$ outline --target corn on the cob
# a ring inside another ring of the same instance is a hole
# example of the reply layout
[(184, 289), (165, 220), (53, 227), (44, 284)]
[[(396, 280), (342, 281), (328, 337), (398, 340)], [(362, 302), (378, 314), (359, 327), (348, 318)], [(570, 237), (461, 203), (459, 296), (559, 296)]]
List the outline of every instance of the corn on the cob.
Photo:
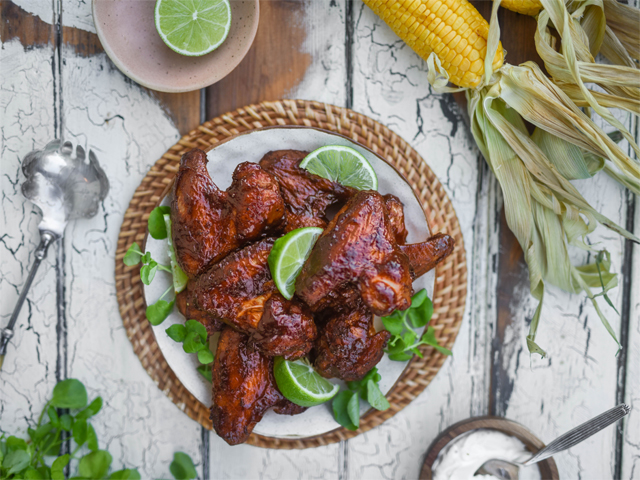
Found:
[[(443, 69), (447, 72), (452, 83), (461, 87), (470, 88), (478, 86), (484, 73), (484, 61), (487, 49), (487, 39), (490, 25), (467, 0), (363, 0), (383, 21), (417, 53), (426, 60), (433, 51), (440, 60)], [(492, 64), (494, 71), (501, 67), (504, 59), (503, 49), (500, 44)]]
[(500, 6), (517, 13), (533, 16), (537, 15), (541, 11), (542, 7), (540, 0), (502, 0)]

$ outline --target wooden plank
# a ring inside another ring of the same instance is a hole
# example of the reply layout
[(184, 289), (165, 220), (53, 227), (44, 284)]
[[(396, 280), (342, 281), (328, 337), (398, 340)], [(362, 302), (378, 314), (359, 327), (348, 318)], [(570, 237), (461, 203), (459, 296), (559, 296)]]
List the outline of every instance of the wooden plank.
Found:
[[(252, 102), (287, 97), (325, 101), (344, 106), (346, 75), (344, 60), (345, 29), (344, 22), (346, 0), (329, 2), (299, 2), (276, 0), (261, 1), (260, 29), (249, 55), (229, 77), (207, 89), (207, 119)], [(325, 447), (307, 450), (268, 450), (245, 445), (230, 447), (212, 432), (210, 439), (210, 478), (345, 478), (344, 444), (335, 444)]]
[[(0, 186), (2, 193), (0, 200), (0, 222), (3, 226), (0, 236), (0, 327), (6, 327), (34, 259), (34, 253), (40, 241), (38, 226), (41, 217), (32, 203), (22, 196), (20, 186), (25, 180), (20, 167), (23, 157), (32, 150), (41, 148), (55, 136), (55, 112), (53, 98), (54, 83), (52, 66), (55, 41), (52, 28), (38, 18), (9, 2), (0, 2), (1, 23), (0, 28), (0, 113)], [(10, 435), (14, 434), (26, 438), (26, 428), (34, 426), (45, 403), (49, 400), (56, 381), (57, 346), (56, 341), (56, 244), (49, 248), (48, 256), (40, 266), (14, 329), (15, 335), (9, 344), (0, 377), (0, 432)], [(49, 3), (48, 14), (53, 19), (53, 11)]]
[[(144, 478), (159, 478), (168, 476), (168, 466), (176, 449), (188, 453), (198, 464), (202, 463), (200, 426), (189, 419), (157, 388), (133, 353), (122, 324), (115, 295), (114, 261), (117, 238), (124, 213), (135, 189), (151, 166), (179, 137), (179, 133), (155, 97), (114, 69), (99, 45), (96, 34), (63, 27), (63, 41), (61, 79), (62, 130), (65, 138), (94, 150), (110, 181), (111, 189), (96, 217), (69, 225), (65, 242), (66, 310), (69, 376), (82, 379), (92, 396), (101, 394), (106, 402), (103, 410), (93, 421), (101, 443), (114, 457), (114, 468), (137, 467)], [(90, 5), (64, 0), (62, 19), (82, 15), (81, 9), (90, 9)], [(199, 112), (194, 113), (185, 117), (190, 123), (199, 122)], [(191, 96), (199, 109), (199, 91)]]
[[(633, 409), (625, 421), (622, 451), (621, 479), (628, 480), (637, 479), (640, 474), (640, 414), (637, 414), (640, 410), (640, 293), (640, 249), (633, 245), (631, 257), (632, 262), (631, 275), (629, 329), (626, 370), (626, 389), (625, 402)], [(640, 203), (637, 197), (634, 201), (634, 231), (636, 235), (640, 234)]]
[(344, 30), (345, 0), (328, 2), (306, 2), (286, 0), (262, 0), (260, 4), (260, 24), (253, 44), (247, 55), (234, 71), (225, 78), (207, 89), (207, 119), (246, 105), (262, 101), (297, 97), (332, 102), (342, 106), (345, 97)]
[(495, 183), (474, 145), (462, 112), (450, 95), (437, 95), (432, 93), (428, 84), (426, 63), (413, 52), (379, 19), (359, 2), (354, 4), (353, 89), (354, 109), (362, 112), (390, 127), (417, 149), (442, 182), (454, 205), (462, 228), (469, 270), (469, 291), (465, 316), (453, 350), (453, 358), (447, 361), (435, 379), (420, 396), (402, 411), (381, 426), (348, 442), (349, 479), (384, 478), (417, 478), (425, 451), (438, 433), (453, 423), (471, 416), (486, 414), (488, 410), (489, 367), (492, 324), (495, 317), (495, 276), (492, 271), (497, 244)]

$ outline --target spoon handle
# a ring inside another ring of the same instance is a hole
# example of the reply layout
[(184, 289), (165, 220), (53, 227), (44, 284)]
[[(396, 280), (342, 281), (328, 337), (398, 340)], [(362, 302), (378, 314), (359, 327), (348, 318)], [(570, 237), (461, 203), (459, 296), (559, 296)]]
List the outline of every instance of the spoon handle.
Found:
[(0, 334), (0, 369), (1, 369), (8, 342), (14, 336), (14, 327), (22, 306), (42, 260), (46, 257), (47, 251), (49, 246), (56, 237), (45, 230), (41, 234), (41, 241), (35, 252), (35, 259), (17, 302), (7, 327), (2, 330)]
[(621, 419), (630, 412), (630, 407), (624, 404), (621, 404), (590, 420), (564, 434), (553, 441), (523, 464), (524, 466), (533, 464), (543, 460), (580, 443), (594, 434)]

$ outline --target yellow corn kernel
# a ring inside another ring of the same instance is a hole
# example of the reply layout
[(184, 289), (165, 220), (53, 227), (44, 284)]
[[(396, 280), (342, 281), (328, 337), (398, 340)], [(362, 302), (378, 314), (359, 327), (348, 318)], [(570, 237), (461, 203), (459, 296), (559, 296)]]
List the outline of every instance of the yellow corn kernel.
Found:
[[(433, 51), (437, 55), (443, 68), (448, 73), (452, 84), (468, 88), (476, 87), (480, 82), (484, 73), (484, 58), (486, 54), (489, 24), (467, 0), (363, 0), (383, 20), (417, 53), (426, 60)], [(492, 63), (494, 71), (501, 67), (504, 59), (504, 52), (500, 44)], [(536, 2), (540, 0), (504, 0), (508, 3), (517, 3)]]
[(512, 11), (523, 14), (533, 16), (537, 15), (542, 8), (542, 6), (539, 0), (503, 0), (500, 5), (500, 6)]

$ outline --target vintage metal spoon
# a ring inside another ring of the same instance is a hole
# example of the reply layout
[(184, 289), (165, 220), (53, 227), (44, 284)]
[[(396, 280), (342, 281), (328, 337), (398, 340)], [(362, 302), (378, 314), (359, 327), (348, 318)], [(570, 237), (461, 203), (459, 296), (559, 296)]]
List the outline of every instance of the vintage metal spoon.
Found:
[(619, 420), (625, 416), (630, 412), (630, 407), (624, 404), (621, 404), (590, 420), (562, 435), (532, 456), (530, 459), (522, 463), (514, 463), (502, 460), (494, 459), (488, 461), (482, 465), (475, 474), (485, 474), (492, 475), (503, 480), (518, 480), (519, 476), (519, 468), (532, 465), (580, 443), (596, 433)]
[(109, 183), (105, 174), (101, 168), (93, 151), (89, 151), (88, 161), (83, 147), (77, 146), (75, 152), (71, 143), (54, 140), (46, 145), (43, 150), (30, 152), (22, 161), (22, 170), (27, 180), (22, 184), (22, 193), (28, 199), (41, 211), (42, 219), (39, 225), (41, 240), (35, 254), (35, 259), (7, 327), (2, 330), (0, 336), (0, 368), (1, 370), (8, 342), (13, 336), (15, 323), (41, 261), (46, 257), (48, 248), (51, 243), (62, 238), (66, 226), (69, 220), (93, 217), (98, 211), (100, 202), (104, 200), (109, 189)]

